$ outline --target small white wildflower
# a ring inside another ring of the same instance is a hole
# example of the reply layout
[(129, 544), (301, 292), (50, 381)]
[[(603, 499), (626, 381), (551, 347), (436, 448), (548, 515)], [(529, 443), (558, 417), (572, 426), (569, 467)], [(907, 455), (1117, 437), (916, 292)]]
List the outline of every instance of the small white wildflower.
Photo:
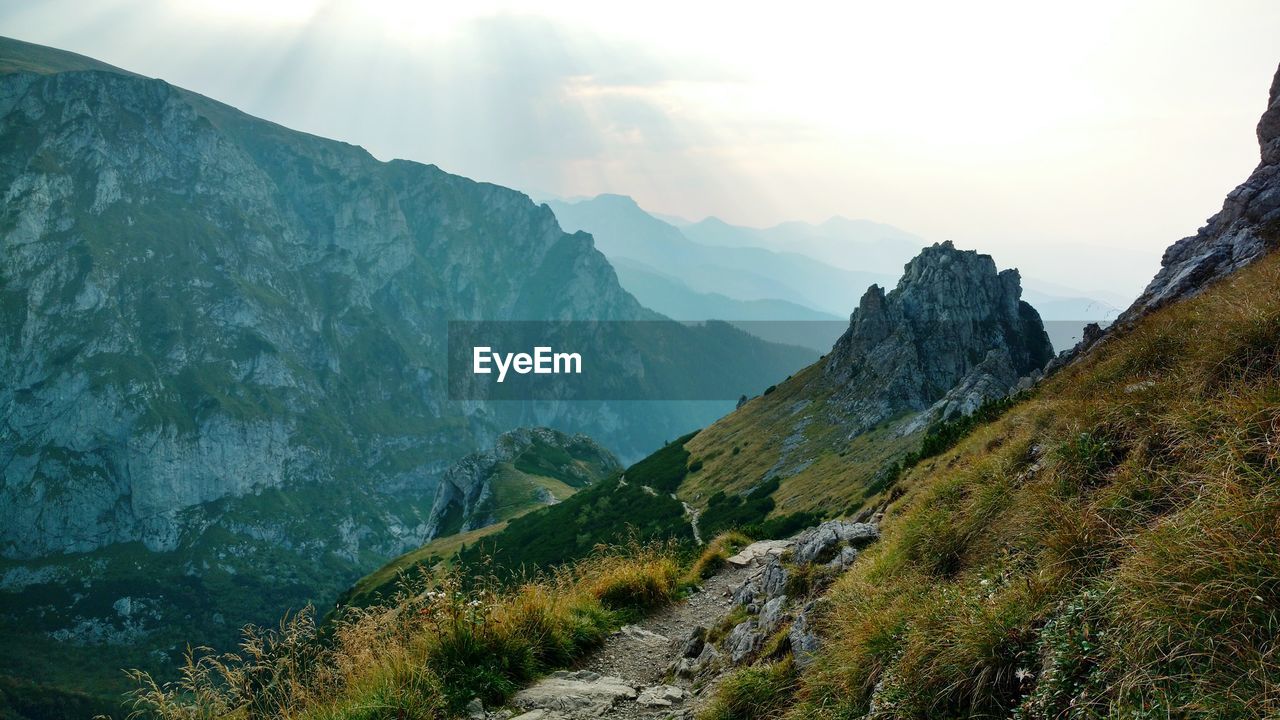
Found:
[(1018, 668), (1015, 673), (1015, 677), (1021, 682), (1025, 682), (1032, 678), (1032, 673), (1028, 669), (1024, 668)]

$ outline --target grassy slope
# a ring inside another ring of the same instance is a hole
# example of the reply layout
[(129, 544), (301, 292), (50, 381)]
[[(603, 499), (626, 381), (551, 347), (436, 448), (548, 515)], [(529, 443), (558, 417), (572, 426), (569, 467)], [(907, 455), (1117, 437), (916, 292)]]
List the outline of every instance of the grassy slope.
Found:
[(922, 463), (901, 478), (883, 524), (884, 536), (833, 589), (826, 627), (830, 637), (815, 669), (803, 676), (791, 717), (856, 718), (867, 711), (875, 687), (882, 717), (1169, 717), (1245, 718), (1280, 712), (1280, 412), (1280, 257), (1271, 256), (1196, 299), (1164, 309), (1044, 383), (1033, 397), (973, 433), (952, 450)]
[[(822, 378), (821, 360), (776, 386), (774, 390), (753, 400), (695, 436), (687, 445), (692, 458), (703, 463), (700, 471), (690, 474), (678, 490), (679, 497), (701, 507), (714, 492), (742, 493), (760, 484), (767, 473), (786, 455), (779, 489), (772, 494), (777, 506), (772, 513), (816, 512), (827, 516), (854, 512), (869, 500), (864, 496), (871, 479), (883, 467), (918, 444), (918, 436), (899, 437), (889, 423), (850, 440), (847, 429), (829, 421), (826, 406), (830, 393)], [(788, 454), (788, 447), (799, 448)]]
[(342, 600), (342, 604), (364, 605), (379, 595), (387, 595), (394, 591), (398, 577), (417, 566), (439, 571), (448, 570), (450, 559), (461, 549), (506, 528), (509, 521), (544, 506), (535, 491), (540, 488), (546, 490), (558, 501), (564, 501), (578, 490), (559, 479), (538, 475), (525, 474), (508, 463), (502, 463), (494, 476), (495, 512), (496, 523), (467, 532), (454, 534), (438, 538), (389, 562), (382, 567), (359, 580)]
[(9, 38), (0, 37), (0, 74), (14, 72), (30, 72), (40, 74), (53, 74), (59, 72), (93, 70), (107, 71), (127, 75), (135, 74), (94, 59), (74, 53), (47, 47)]

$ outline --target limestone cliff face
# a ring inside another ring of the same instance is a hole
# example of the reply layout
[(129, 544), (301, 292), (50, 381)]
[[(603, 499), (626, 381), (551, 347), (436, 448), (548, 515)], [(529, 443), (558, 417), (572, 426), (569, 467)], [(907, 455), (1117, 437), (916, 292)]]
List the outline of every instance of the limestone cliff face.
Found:
[(1162, 260), (1162, 267), (1138, 299), (1120, 317), (1119, 324), (1128, 324), (1144, 314), (1171, 302), (1194, 294), (1213, 282), (1256, 260), (1280, 244), (1280, 68), (1270, 87), (1268, 106), (1257, 127), (1262, 161), (1247, 180), (1228, 195), (1221, 209), (1194, 235), (1178, 241), (1167, 249)]
[(1020, 278), (1016, 270), (997, 271), (991, 256), (956, 249), (949, 241), (925, 249), (907, 265), (897, 288), (887, 293), (876, 285), (866, 291), (848, 327), (824, 362), (824, 375), (838, 386), (831, 397), (856, 433), (901, 413), (926, 410), (952, 392), (953, 396), (942, 414), (970, 411), (983, 400), (1007, 393), (1020, 377), (1040, 370), (1052, 357), (1051, 345), (1036, 310), (1021, 300)]
[(587, 234), (563, 234), (551, 212), (517, 192), (407, 162), (381, 163), (359, 148), (286, 130), (156, 80), (93, 71), (0, 75), (0, 185), (6, 197), (0, 221), (0, 363), (4, 483), (0, 491), (0, 552), (11, 558), (87, 550), (139, 539), (154, 551), (175, 549), (186, 526), (179, 517), (187, 508), (292, 482), (363, 480), (359, 492), (393, 490), (431, 500), (438, 472), (464, 448), (480, 444), (505, 422), (444, 401), (441, 361), (447, 319), (652, 317), (624, 292)]

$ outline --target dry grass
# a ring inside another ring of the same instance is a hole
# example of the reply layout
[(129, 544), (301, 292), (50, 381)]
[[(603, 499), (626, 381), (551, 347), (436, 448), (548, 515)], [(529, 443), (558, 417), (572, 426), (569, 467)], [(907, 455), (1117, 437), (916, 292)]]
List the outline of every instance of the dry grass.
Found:
[(778, 490), (771, 494), (776, 503), (772, 517), (799, 512), (814, 512), (827, 516), (845, 514), (869, 501), (863, 495), (876, 473), (919, 443), (919, 437), (900, 437), (886, 425), (850, 440), (838, 413), (828, 408), (827, 400), (835, 389), (823, 372), (824, 361), (818, 361), (777, 386), (775, 391), (757, 398), (698, 433), (685, 445), (692, 457), (703, 463), (701, 471), (686, 478), (677, 492), (682, 500), (702, 507), (718, 490), (730, 495), (749, 491), (778, 463), (788, 439), (801, 432), (806, 440), (804, 454), (809, 463), (795, 472), (788, 472)]
[(715, 573), (722, 568), (727, 560), (752, 541), (740, 532), (730, 531), (718, 535), (705, 545), (702, 551), (689, 567), (682, 579), (682, 585), (689, 586), (698, 584)]
[(310, 611), (286, 618), (277, 630), (247, 629), (240, 652), (216, 655), (201, 650), (191, 651), (179, 681), (160, 685), (144, 673), (133, 673), (140, 686), (133, 696), (137, 716), (198, 720), (215, 717), (348, 719), (363, 718), (433, 718), (459, 715), (474, 697), (490, 705), (503, 702), (510, 693), (539, 674), (568, 664), (599, 643), (626, 619), (675, 599), (680, 568), (673, 545), (632, 544), (626, 548), (603, 550), (577, 564), (513, 587), (503, 587), (491, 579), (464, 579), (455, 574), (408, 584), (387, 606), (350, 610), (335, 622), (330, 638), (321, 639)]
[(833, 589), (826, 650), (815, 668), (803, 676), (791, 717), (860, 717), (874, 706), (878, 718), (987, 717), (1254, 718), (1280, 715), (1280, 260), (1271, 256), (1197, 299), (1159, 312), (1046, 383), (1035, 397), (904, 476), (905, 495), (889, 508), (881, 539)]

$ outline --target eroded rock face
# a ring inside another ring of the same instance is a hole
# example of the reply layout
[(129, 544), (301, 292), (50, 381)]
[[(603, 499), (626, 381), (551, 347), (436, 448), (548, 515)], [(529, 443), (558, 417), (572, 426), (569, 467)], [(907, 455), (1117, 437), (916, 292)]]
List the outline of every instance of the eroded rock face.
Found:
[(1138, 299), (1119, 318), (1119, 324), (1128, 324), (1149, 312), (1173, 301), (1193, 295), (1214, 282), (1258, 259), (1280, 243), (1280, 68), (1270, 87), (1268, 105), (1257, 127), (1261, 161), (1250, 177), (1227, 196), (1222, 208), (1194, 235), (1178, 241), (1168, 248), (1163, 256), (1160, 270)]
[(137, 540), (153, 550), (173, 550), (192, 526), (182, 515), (189, 508), (299, 482), (345, 484), (359, 478), (359, 491), (401, 495), (386, 506), (401, 525), (417, 526), (433, 496), (439, 473), (465, 449), (480, 445), (514, 423), (447, 400), (442, 369), (446, 320), (471, 318), (650, 318), (621, 287), (588, 235), (563, 233), (552, 213), (515, 191), (452, 176), (435, 167), (400, 161), (383, 164), (358, 147), (288, 131), (156, 80), (105, 72), (0, 75), (0, 185), (6, 198), (0, 221), (0, 281), (5, 298), (0, 320), (0, 406), (8, 424), (0, 443), (5, 469), (0, 495), (0, 552), (11, 559), (85, 550)]
[(793, 558), (795, 563), (805, 565), (820, 562), (827, 562), (840, 556), (842, 549), (847, 548), (856, 550), (879, 538), (879, 529), (875, 524), (833, 520), (806, 530), (797, 536)]
[(825, 374), (841, 387), (832, 398), (855, 434), (904, 411), (927, 410), (960, 384), (968, 388), (953, 400), (954, 411), (1001, 390), (1006, 394), (1020, 377), (1042, 368), (1053, 356), (1052, 347), (1036, 310), (1021, 300), (1020, 278), (1016, 270), (997, 271), (991, 256), (956, 249), (952, 243), (944, 242), (925, 249), (906, 266), (898, 287), (887, 293), (879, 286), (871, 286), (852, 315), (849, 328), (836, 343), (824, 366)]

